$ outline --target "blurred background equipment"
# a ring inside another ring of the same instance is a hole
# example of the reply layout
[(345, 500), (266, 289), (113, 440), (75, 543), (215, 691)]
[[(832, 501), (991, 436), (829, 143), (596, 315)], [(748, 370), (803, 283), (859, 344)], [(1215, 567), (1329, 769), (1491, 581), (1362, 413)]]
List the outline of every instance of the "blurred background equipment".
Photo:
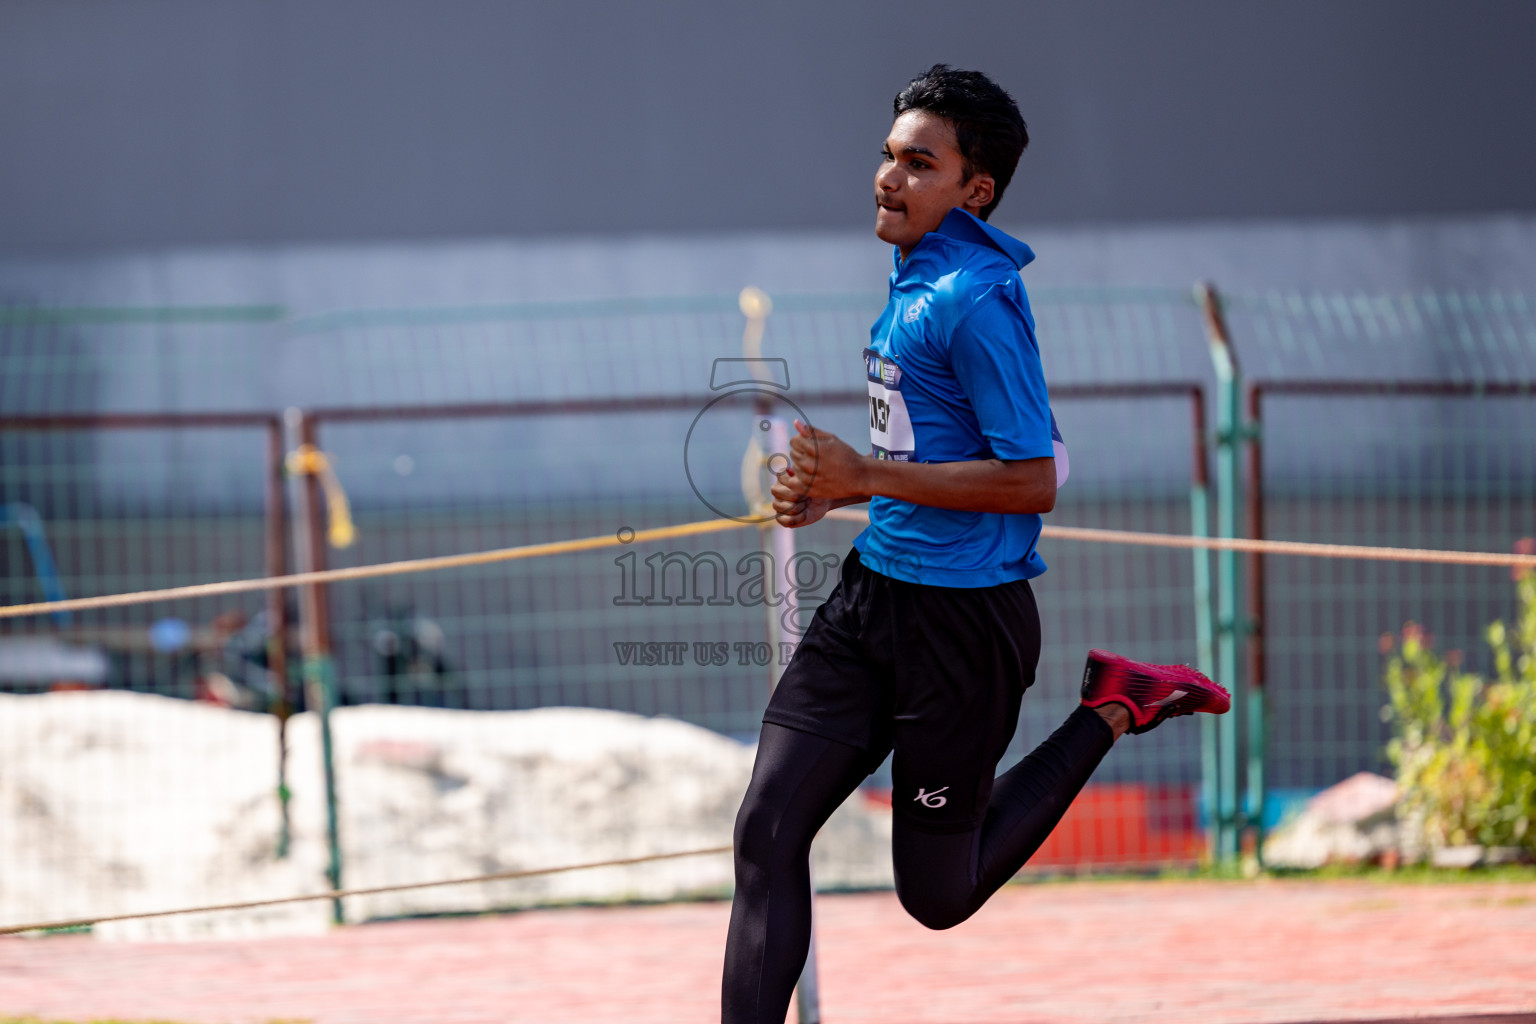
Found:
[[(0, 506), (0, 527), (14, 527), (21, 535), (31, 558), (33, 570), (45, 601), (63, 600), (65, 595), (41, 519), (35, 508), (24, 502), (10, 502)], [(68, 621), (68, 613), (58, 613), (55, 621), (63, 623)]]
[(405, 608), (392, 608), (381, 618), (370, 621), (373, 649), (377, 659), (376, 675), (386, 681), (382, 702), (392, 704), (408, 703), (426, 706), (445, 706), (445, 690), (448, 684), (449, 669), (444, 653), (444, 632), (438, 624)]

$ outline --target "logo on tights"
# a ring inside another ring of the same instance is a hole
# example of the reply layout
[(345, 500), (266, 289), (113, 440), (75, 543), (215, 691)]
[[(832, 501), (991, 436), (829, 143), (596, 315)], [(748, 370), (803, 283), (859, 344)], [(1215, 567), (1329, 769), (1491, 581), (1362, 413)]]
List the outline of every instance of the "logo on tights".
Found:
[(929, 793), (923, 787), (919, 790), (914, 802), (920, 802), (926, 807), (935, 809), (943, 807), (947, 802), (947, 798), (941, 795), (948, 790), (950, 786), (946, 786)]

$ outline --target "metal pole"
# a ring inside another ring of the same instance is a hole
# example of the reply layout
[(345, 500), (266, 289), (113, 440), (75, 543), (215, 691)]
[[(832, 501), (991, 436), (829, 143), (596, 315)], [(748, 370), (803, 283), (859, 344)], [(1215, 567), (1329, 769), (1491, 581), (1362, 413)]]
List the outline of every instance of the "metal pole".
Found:
[[(293, 704), (287, 669), (287, 648), (286, 595), (283, 590), (271, 590), (267, 598), (267, 669), (274, 689), (272, 710), (278, 722), (278, 772), (277, 789), (280, 817), (276, 854), (280, 860), (289, 856), (291, 845), (290, 789), (287, 784), (287, 726)], [(266, 572), (270, 577), (286, 573), (285, 545), (286, 523), (284, 485), (284, 444), (282, 423), (274, 417), (268, 427), (265, 513), (266, 517)]]
[[(768, 606), (768, 634), (773, 657), (770, 664), (771, 688), (777, 683), (799, 640), (798, 591), (792, 570), (796, 547), (793, 531), (779, 526), (771, 519), (763, 528), (764, 548), (771, 557), (775, 575), (784, 599), (778, 607)], [(819, 1024), (821, 1018), (819, 1006), (819, 983), (815, 921), (815, 890), (812, 878), (811, 932), (807, 956), (796, 989), (798, 1024)], [(788, 453), (792, 427), (783, 417), (769, 416), (768, 447), (769, 453)]]
[[(1215, 638), (1216, 632), (1216, 615), (1211, 585), (1211, 562), (1209, 549), (1195, 548), (1192, 553), (1194, 583), (1193, 588), (1196, 642), (1197, 667), (1208, 676), (1216, 676)], [(1210, 537), (1209, 476), (1205, 422), (1205, 398), (1203, 389), (1197, 386), (1191, 390), (1192, 436), (1191, 535), (1199, 537)], [(1210, 716), (1201, 716), (1201, 804), (1214, 827), (1219, 774), (1217, 720)], [(1214, 862), (1217, 854), (1216, 827), (1207, 829), (1207, 857)]]
[[(1216, 809), (1216, 854), (1218, 862), (1230, 864), (1237, 862), (1242, 815), (1238, 800), (1238, 722), (1243, 718), (1244, 688), (1237, 685), (1243, 629), (1240, 596), (1241, 569), (1236, 552), (1220, 551), (1216, 558), (1218, 582), (1216, 656), (1216, 678), (1231, 689), (1233, 710), (1218, 721), (1218, 779)], [(1216, 534), (1223, 539), (1237, 537), (1240, 511), (1241, 377), (1218, 295), (1212, 284), (1203, 281), (1195, 286), (1195, 295), (1202, 311), (1217, 382), (1216, 405), (1217, 499)]]
[[(1247, 803), (1253, 835), (1255, 857), (1261, 866), (1267, 793), (1265, 766), (1267, 750), (1267, 690), (1265, 684), (1264, 622), (1265, 616), (1265, 556), (1259, 552), (1248, 555), (1247, 598), (1250, 621), (1247, 654), (1249, 696), (1247, 730)], [(1261, 388), (1256, 384), (1248, 390), (1248, 429), (1246, 437), (1248, 484), (1247, 491), (1247, 533), (1250, 538), (1263, 539), (1265, 535), (1261, 430)]]
[[(780, 527), (770, 518), (763, 524), (761, 538), (783, 601), (767, 605), (767, 632), (771, 655), (769, 663), (769, 693), (775, 687), (799, 640), (798, 591), (793, 573), (795, 542), (793, 531)], [(812, 877), (811, 892), (811, 930), (806, 960), (796, 987), (798, 1024), (821, 1024), (815, 924), (815, 889)], [(749, 287), (740, 292), (739, 306), (747, 321), (743, 337), (743, 355), (750, 360), (759, 360), (767, 318), (773, 308), (770, 298), (758, 289)], [(788, 455), (793, 426), (782, 416), (775, 415), (767, 393), (761, 393), (755, 404), (756, 417), (768, 424), (766, 449), (763, 468), (775, 469), (774, 453)], [(757, 371), (759, 379), (769, 379), (765, 371)], [(754, 515), (767, 511), (753, 508), (748, 513)]]
[[(320, 727), (327, 822), (328, 860), (327, 876), (334, 889), (342, 888), (342, 868), (333, 745), (330, 714), (335, 702), (334, 672), (331, 659), (324, 585), (312, 585), (300, 589), (301, 644), (304, 656), (303, 669), (308, 706), (317, 713)], [(318, 571), (324, 567), (324, 530), (321, 522), (319, 486), (314, 473), (307, 473), (298, 481), (294, 491), (298, 511), (294, 526), (295, 559), (300, 571)], [(316, 431), (314, 420), (298, 409), (291, 408), (284, 414), (293, 451), (306, 444), (315, 445)], [(341, 899), (331, 901), (334, 923), (345, 923)]]

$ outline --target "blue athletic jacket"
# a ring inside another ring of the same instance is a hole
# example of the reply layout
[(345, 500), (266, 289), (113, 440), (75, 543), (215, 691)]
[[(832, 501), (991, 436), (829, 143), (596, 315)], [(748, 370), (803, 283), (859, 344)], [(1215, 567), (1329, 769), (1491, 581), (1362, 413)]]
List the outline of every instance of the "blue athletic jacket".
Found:
[[(1057, 456), (1059, 481), (1065, 479), (1066, 453), (1052, 415), (1028, 300), (1018, 270), (1035, 258), (1027, 245), (957, 208), (903, 260), (896, 253), (888, 304), (873, 328), (865, 357), (869, 397), (871, 443), (875, 457), (932, 463), (993, 458), (1017, 460)], [(1035, 549), (1042, 525), (1039, 515), (966, 512), (919, 505), (877, 496), (870, 502), (870, 525), (854, 542), (864, 565), (896, 579), (938, 586), (975, 588), (1035, 577), (1047, 568)]]

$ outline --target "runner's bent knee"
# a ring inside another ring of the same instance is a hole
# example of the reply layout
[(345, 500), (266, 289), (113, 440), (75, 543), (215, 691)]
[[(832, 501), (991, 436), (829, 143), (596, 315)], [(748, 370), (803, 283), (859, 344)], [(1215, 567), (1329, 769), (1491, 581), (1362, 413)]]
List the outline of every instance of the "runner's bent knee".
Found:
[(892, 853), (898, 899), (909, 915), (926, 927), (936, 930), (951, 928), (969, 918), (978, 907), (976, 869), (979, 834), (975, 832), (933, 832), (898, 819), (893, 832)]

